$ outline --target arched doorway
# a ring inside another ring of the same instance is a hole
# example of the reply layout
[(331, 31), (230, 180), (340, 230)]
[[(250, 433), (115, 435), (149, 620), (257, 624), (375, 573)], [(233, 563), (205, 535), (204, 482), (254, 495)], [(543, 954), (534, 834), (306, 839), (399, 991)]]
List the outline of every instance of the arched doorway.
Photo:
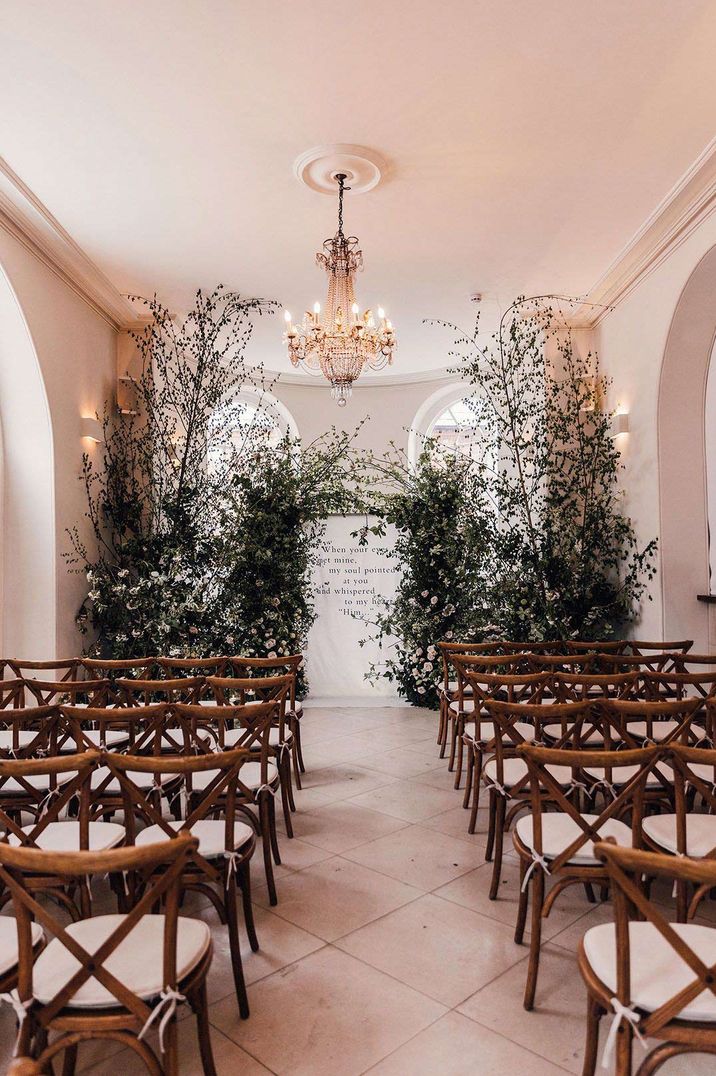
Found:
[(701, 260), (691, 274), (679, 298), (668, 333), (659, 386), (658, 419), (659, 493), (661, 548), (661, 576), (664, 638), (694, 638), (696, 652), (710, 650), (716, 643), (715, 607), (698, 601), (696, 595), (709, 593), (709, 549), (707, 511), (707, 466), (705, 436), (705, 403), (709, 365), (716, 335), (716, 247), (712, 247)]
[(4, 270), (0, 266), (0, 430), (2, 438), (2, 469), (0, 473), (2, 514), (0, 595), (2, 612), (0, 619), (0, 651), (4, 657), (50, 658), (56, 656), (56, 569), (53, 444), (49, 406), (36, 352), (27, 323), (14, 290)]

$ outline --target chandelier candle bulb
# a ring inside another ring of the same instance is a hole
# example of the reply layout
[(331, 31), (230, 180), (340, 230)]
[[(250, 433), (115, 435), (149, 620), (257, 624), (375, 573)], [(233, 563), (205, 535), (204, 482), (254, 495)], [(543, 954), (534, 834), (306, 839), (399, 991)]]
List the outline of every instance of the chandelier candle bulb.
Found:
[(362, 314), (355, 296), (354, 280), (356, 272), (362, 268), (363, 260), (357, 237), (344, 235), (343, 227), (343, 203), (346, 175), (340, 172), (336, 177), (339, 197), (338, 230), (333, 238), (325, 240), (322, 251), (316, 255), (317, 264), (328, 274), (328, 290), (324, 317), (320, 316), (321, 305), (316, 301), (312, 312), (306, 311), (301, 325), (294, 327), (288, 314), (284, 314), (288, 326), (285, 336), (290, 362), (295, 366), (302, 366), (310, 373), (323, 376), (331, 383), (331, 395), (343, 407), (352, 393), (352, 386), (364, 369), (379, 370), (392, 362), (392, 352), (396, 345), (395, 334), (380, 307), (381, 327), (376, 329), (372, 312), (368, 307)]

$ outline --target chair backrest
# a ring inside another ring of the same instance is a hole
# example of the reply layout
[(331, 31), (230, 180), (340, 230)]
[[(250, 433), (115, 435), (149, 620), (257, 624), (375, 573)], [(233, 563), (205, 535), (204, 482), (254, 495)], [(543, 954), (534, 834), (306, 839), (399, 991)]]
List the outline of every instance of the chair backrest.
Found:
[(579, 782), (585, 762), (585, 752), (559, 748), (550, 748), (524, 743), (518, 749), (519, 755), (525, 759), (529, 773), (531, 796), (533, 854), (538, 863), (544, 854), (542, 817), (545, 808), (556, 809), (571, 818), (576, 824), (578, 831), (571, 843), (550, 861), (550, 873), (554, 874), (571, 860), (585, 845), (599, 841), (601, 828), (611, 819), (620, 819), (628, 810), (632, 821), (632, 840), (635, 845), (640, 839), (644, 792), (648, 781), (663, 753), (658, 746), (622, 751), (590, 751), (588, 755), (589, 766), (604, 767), (606, 773), (617, 767), (637, 767), (637, 772), (622, 784), (595, 819), (592, 812), (587, 818), (578, 810), (569, 794), (551, 772), (551, 768), (558, 766), (572, 768), (572, 780), (575, 785)]
[[(35, 919), (47, 934), (57, 939), (79, 963), (77, 970), (68, 980), (58, 983), (57, 991), (47, 1003), (35, 1001), (34, 1016), (41, 1026), (47, 1027), (87, 981), (95, 980), (111, 995), (107, 1005), (118, 1004), (132, 1013), (143, 1027), (153, 1012), (148, 1005), (107, 969), (107, 960), (135, 925), (161, 903), (164, 916), (162, 984), (170, 989), (177, 989), (177, 925), (179, 898), (178, 882), (190, 857), (198, 848), (198, 841), (185, 833), (178, 838), (155, 844), (97, 852), (52, 852), (0, 843), (0, 883), (9, 890), (13, 902), (18, 934), (18, 996), (22, 1003), (33, 997), (33, 959), (31, 924)], [(96, 952), (90, 953), (67, 932), (65, 919), (53, 914), (53, 907), (37, 901), (32, 888), (32, 877), (54, 875), (80, 881), (93, 875), (134, 871), (146, 882), (141, 895)]]
[(636, 655), (646, 655), (650, 653), (676, 653), (685, 654), (690, 650), (693, 645), (693, 640), (661, 641), (652, 641), (628, 639), (624, 641), (627, 645), (625, 650)]
[(565, 640), (565, 652), (578, 654), (583, 653), (623, 653), (627, 645), (627, 641), (622, 639), (602, 640), (587, 641), (585, 640)]
[[(596, 706), (604, 719), (605, 744), (621, 742), (632, 748), (639, 746), (645, 741), (658, 742), (662, 744), (680, 740), (685, 743), (703, 739), (703, 727), (692, 728), (694, 718), (702, 706), (701, 698), (690, 698), (653, 701), (611, 698), (600, 701)], [(637, 723), (644, 726), (637, 739), (632, 727)], [(659, 725), (664, 722), (674, 722), (673, 728), (660, 729)]]
[(588, 673), (594, 668), (596, 656), (590, 653), (582, 654), (533, 652), (529, 656), (530, 668), (534, 671)]
[(457, 685), (456, 701), (459, 709), (463, 709), (465, 698), (474, 690), (470, 677), (480, 679), (486, 686), (486, 694), (495, 697), (499, 688), (498, 680), (503, 680), (507, 677), (515, 677), (527, 683), (542, 686), (538, 678), (544, 674), (534, 673), (530, 668), (527, 655), (521, 654), (508, 655), (500, 654), (494, 655), (450, 653), (446, 659), (453, 670)]
[(265, 783), (264, 774), (268, 764), (269, 754), (269, 738), (272, 725), (279, 715), (282, 700), (274, 699), (266, 702), (255, 702), (242, 705), (220, 705), (209, 707), (198, 705), (175, 704), (171, 707), (172, 711), (188, 728), (195, 739), (200, 739), (203, 733), (207, 733), (213, 737), (220, 751), (225, 750), (225, 732), (237, 724), (241, 730), (234, 747), (260, 753), (262, 768), (262, 783)]
[(158, 669), (169, 681), (183, 676), (192, 677), (212, 675), (222, 675), (228, 660), (224, 657), (209, 657), (205, 658), (193, 657), (186, 658), (170, 657), (157, 657), (155, 661)]
[[(634, 1024), (642, 1038), (655, 1035), (668, 1040), (668, 1024), (675, 1020), (688, 1004), (705, 992), (716, 996), (716, 967), (705, 964), (700, 953), (691, 948), (678, 928), (665, 919), (663, 908), (648, 898), (639, 880), (643, 877), (663, 877), (674, 881), (678, 887), (689, 883), (699, 889), (716, 887), (716, 861), (696, 860), (627, 848), (607, 841), (595, 844), (595, 855), (605, 863), (610, 879), (614, 907), (616, 952), (616, 998), (623, 1010), (634, 1011), (631, 978), (632, 965), (630, 919), (636, 917), (650, 923), (678, 957), (693, 974), (693, 979), (685, 984), (679, 975), (678, 989), (657, 1008), (642, 1015)], [(665, 995), (669, 993), (668, 980), (663, 982)], [(678, 1037), (684, 1041), (683, 1031)]]
[(157, 659), (151, 656), (128, 659), (106, 659), (82, 658), (81, 662), (88, 679), (113, 679), (118, 676), (128, 678), (135, 675), (147, 677), (156, 669)]
[(533, 641), (504, 641), (502, 644), (505, 653), (526, 653), (538, 655), (539, 654), (560, 654), (565, 652), (565, 645), (563, 641), (559, 640), (537, 640)]
[(27, 693), (33, 696), (39, 705), (76, 705), (85, 703), (90, 706), (107, 706), (114, 698), (114, 689), (110, 680), (95, 679), (90, 681), (71, 680), (57, 681), (46, 681), (34, 678), (24, 681)]
[(300, 653), (285, 655), (274, 658), (233, 656), (228, 659), (224, 675), (239, 678), (247, 678), (253, 676), (273, 676), (288, 675), (292, 677), (292, 681), (287, 698), (287, 706), (290, 711), (295, 709), (299, 673), (304, 663), (304, 656)]
[(120, 704), (130, 706), (149, 705), (161, 702), (170, 703), (176, 702), (195, 703), (201, 698), (205, 683), (204, 676), (183, 676), (173, 679), (158, 679), (118, 678), (114, 681)]
[(86, 736), (85, 724), (95, 725), (98, 733), (99, 747), (107, 747), (107, 733), (111, 731), (124, 733), (128, 742), (122, 749), (124, 753), (160, 755), (168, 749), (178, 754), (203, 753), (210, 749), (204, 742), (194, 742), (190, 728), (167, 703), (130, 707), (90, 707), (79, 710), (69, 707), (60, 707), (63, 717), (72, 724), (73, 735), (79, 746), (89, 748), (98, 746)]
[(622, 654), (612, 653), (604, 653), (595, 655), (595, 666), (601, 672), (618, 671), (623, 673), (637, 671), (665, 672), (678, 671), (680, 664), (683, 659), (681, 655), (675, 652), (657, 652), (653, 653), (637, 654), (626, 653)]
[(645, 697), (653, 699), (674, 698), (680, 698), (699, 696), (704, 699), (716, 694), (716, 669), (711, 671), (697, 672), (676, 671), (656, 673), (647, 670), (642, 674), (645, 690)]
[[(100, 757), (97, 751), (87, 751), (80, 754), (57, 756), (53, 758), (10, 760), (0, 759), (0, 825), (5, 839), (13, 839), (24, 847), (37, 847), (37, 841), (47, 826), (60, 820), (60, 816), (74, 799), (77, 804), (76, 816), (79, 834), (79, 848), (86, 851), (89, 847), (89, 829), (91, 790), (91, 778)], [(12, 802), (12, 797), (7, 800), (3, 794), (4, 787), (11, 781), (16, 788), (24, 789), (24, 798), (32, 803), (23, 806), (23, 810), (35, 816), (32, 826), (23, 829), (16, 817), (15, 810), (8, 813), (6, 809)]]
[(40, 679), (51, 679), (55, 681), (72, 681), (77, 679), (81, 665), (81, 661), (78, 657), (77, 658), (60, 659), (40, 661), (17, 659), (10, 659), (9, 664), (17, 678), (28, 679), (34, 678), (36, 673), (42, 673)]
[(12, 709), (5, 712), (0, 720), (3, 730), (3, 738), (0, 742), (0, 757), (12, 758), (35, 757), (47, 757), (72, 748), (74, 744), (76, 750), (80, 750), (73, 735), (73, 727), (63, 719), (59, 706), (38, 706)]
[(206, 685), (219, 706), (236, 705), (244, 706), (256, 702), (271, 702), (275, 704), (275, 720), (281, 728), (281, 740), (283, 736), (283, 728), (292, 690), (295, 691), (295, 677), (292, 673), (272, 676), (226, 677), (206, 677)]
[(555, 697), (560, 701), (576, 701), (599, 697), (638, 698), (641, 693), (641, 683), (639, 674), (635, 672), (623, 674), (617, 672), (611, 673), (578, 673), (556, 672), (553, 677)]

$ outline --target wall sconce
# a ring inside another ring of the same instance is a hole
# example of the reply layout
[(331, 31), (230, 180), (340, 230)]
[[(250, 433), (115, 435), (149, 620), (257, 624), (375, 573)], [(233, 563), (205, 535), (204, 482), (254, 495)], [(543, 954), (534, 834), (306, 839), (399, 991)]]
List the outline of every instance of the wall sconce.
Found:
[(88, 439), (98, 444), (104, 442), (103, 429), (101, 423), (94, 417), (82, 416), (80, 420), (81, 436), (84, 439)]
[(629, 432), (629, 412), (621, 412), (613, 415), (611, 419), (611, 436), (615, 437)]

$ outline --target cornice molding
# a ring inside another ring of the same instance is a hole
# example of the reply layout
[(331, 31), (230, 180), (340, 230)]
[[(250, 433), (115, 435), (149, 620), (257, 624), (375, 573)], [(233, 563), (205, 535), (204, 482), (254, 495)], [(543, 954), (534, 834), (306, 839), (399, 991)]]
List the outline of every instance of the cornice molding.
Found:
[(585, 304), (577, 309), (570, 321), (575, 327), (593, 328), (637, 286), (639, 282), (662, 263), (716, 207), (716, 138), (714, 138), (659, 204), (584, 298)]
[(139, 327), (143, 323), (132, 304), (97, 267), (43, 204), (4, 160), (0, 157), (0, 226), (14, 236), (27, 249), (54, 272), (74, 291), (117, 330)]

